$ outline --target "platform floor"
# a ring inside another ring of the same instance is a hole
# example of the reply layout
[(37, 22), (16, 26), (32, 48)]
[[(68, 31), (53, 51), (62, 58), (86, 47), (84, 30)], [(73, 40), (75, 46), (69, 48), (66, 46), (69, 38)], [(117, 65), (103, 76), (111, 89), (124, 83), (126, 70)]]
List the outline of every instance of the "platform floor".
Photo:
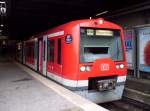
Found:
[[(28, 70), (32, 73), (34, 73), (33, 71), (25, 67), (27, 69), (22, 69), (15, 63), (8, 59), (1, 56), (0, 57), (0, 111), (109, 111), (87, 100), (85, 100), (75, 95), (71, 96), (72, 92), (67, 92), (69, 91), (60, 87), (62, 86), (58, 86), (59, 89), (57, 91), (55, 83), (51, 84), (52, 89), (48, 87), (33, 76), (29, 75), (30, 74), (25, 71)], [(49, 84), (49, 80), (41, 76), (42, 80), (43, 80), (47, 81), (44, 83)], [(38, 75), (39, 76), (36, 72), (34, 75)], [(61, 88), (62, 90), (62, 96), (61, 93)], [(20, 66), (23, 67), (25, 66)], [(55, 91), (53, 90), (56, 89)]]
[(0, 111), (68, 111), (72, 109), (76, 109), (76, 106), (59, 95), (57, 94), (52, 90), (48, 88), (38, 81), (32, 77), (24, 71), (19, 68), (15, 65), (10, 62), (9, 60), (5, 60), (3, 59), (1, 63), (0, 61)]

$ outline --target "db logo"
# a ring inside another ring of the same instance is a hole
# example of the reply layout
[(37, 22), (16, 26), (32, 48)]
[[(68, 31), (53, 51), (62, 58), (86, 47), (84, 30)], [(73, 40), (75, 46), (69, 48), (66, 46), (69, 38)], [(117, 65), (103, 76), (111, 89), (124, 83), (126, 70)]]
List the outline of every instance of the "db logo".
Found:
[(101, 71), (105, 71), (109, 70), (109, 64), (101, 64), (100, 69), (101, 67)]

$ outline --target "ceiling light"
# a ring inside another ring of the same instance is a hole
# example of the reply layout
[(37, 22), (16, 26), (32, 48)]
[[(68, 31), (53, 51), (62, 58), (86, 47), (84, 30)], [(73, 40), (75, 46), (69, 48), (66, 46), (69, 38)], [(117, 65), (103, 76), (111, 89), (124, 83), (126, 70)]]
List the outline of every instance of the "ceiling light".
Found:
[(109, 12), (107, 11), (103, 11), (105, 12), (102, 12), (95, 15), (98, 16), (102, 15)]
[(5, 2), (0, 1), (1, 4), (7, 3)]

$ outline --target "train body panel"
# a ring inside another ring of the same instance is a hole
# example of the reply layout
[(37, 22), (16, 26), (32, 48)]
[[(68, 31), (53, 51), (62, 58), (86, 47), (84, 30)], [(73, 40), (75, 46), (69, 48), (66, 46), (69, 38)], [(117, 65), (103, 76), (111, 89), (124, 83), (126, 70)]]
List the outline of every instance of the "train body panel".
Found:
[[(126, 65), (125, 47), (124, 42), (123, 31), (121, 27), (117, 25), (102, 19), (95, 19), (91, 20), (81, 20), (70, 22), (66, 24), (47, 31), (38, 35), (34, 36), (35, 38), (24, 42), (23, 49), (25, 52), (23, 58), (25, 64), (39, 72), (44, 75), (54, 80), (64, 86), (74, 91), (79, 94), (88, 98), (93, 101), (98, 103), (110, 101), (117, 100), (121, 98), (124, 87), (127, 72)], [(28, 54), (28, 52), (33, 52), (35, 53)]]
[(25, 55), (23, 59), (24, 59), (24, 64), (25, 64), (35, 70), (37, 70), (37, 66), (38, 62), (37, 57), (38, 54), (37, 53), (38, 48), (37, 47), (37, 40), (35, 37), (34, 39), (30, 39), (30, 40), (24, 42), (24, 53)]

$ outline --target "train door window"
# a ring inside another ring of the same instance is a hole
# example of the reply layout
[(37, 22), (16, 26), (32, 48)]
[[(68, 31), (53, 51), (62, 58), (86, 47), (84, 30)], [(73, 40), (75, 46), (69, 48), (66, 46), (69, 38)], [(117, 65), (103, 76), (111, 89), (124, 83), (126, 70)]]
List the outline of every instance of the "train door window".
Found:
[(58, 50), (57, 55), (58, 53), (57, 59), (57, 63), (60, 64), (61, 64), (61, 39), (58, 39), (58, 48), (57, 52)]
[(34, 47), (34, 58), (37, 58), (38, 46), (38, 42), (35, 42)]
[(43, 59), (45, 62), (45, 52), (46, 48), (45, 50), (46, 46), (46, 43), (44, 39), (43, 49), (44, 47), (43, 52)]
[(34, 57), (34, 44), (35, 43), (31, 44), (30, 49), (30, 55), (33, 59)]
[(49, 40), (48, 43), (48, 61), (53, 62), (54, 62), (54, 40)]

